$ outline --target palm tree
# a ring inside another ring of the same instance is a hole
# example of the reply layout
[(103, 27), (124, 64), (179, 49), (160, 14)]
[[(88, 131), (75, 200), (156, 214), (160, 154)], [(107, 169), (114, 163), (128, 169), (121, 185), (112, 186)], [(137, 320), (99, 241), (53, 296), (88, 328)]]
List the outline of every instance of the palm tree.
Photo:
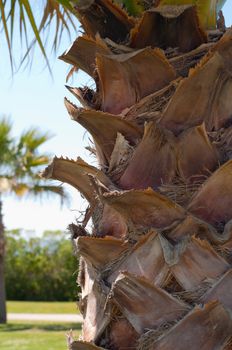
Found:
[(57, 186), (41, 179), (38, 174), (41, 167), (48, 163), (49, 159), (48, 155), (39, 152), (39, 147), (43, 145), (50, 137), (48, 133), (41, 133), (37, 128), (32, 128), (22, 133), (18, 140), (12, 137), (11, 133), (12, 129), (12, 125), (8, 118), (2, 118), (0, 121), (0, 323), (6, 323), (6, 301), (4, 279), (4, 264), (5, 246), (4, 227), (2, 213), (3, 200), (6, 193), (14, 193), (18, 198), (26, 195), (41, 196), (55, 194), (59, 195), (62, 201), (65, 198), (65, 194), (61, 186)]
[(232, 229), (232, 162), (231, 158), (232, 134), (232, 28), (226, 31), (220, 9), (223, 2), (196, 0), (124, 1), (123, 7), (110, 0), (79, 0), (75, 9), (85, 31), (60, 58), (88, 74), (96, 81), (96, 89), (67, 87), (83, 104), (82, 109), (65, 98), (67, 109), (73, 120), (85, 127), (92, 137), (99, 164), (98, 168), (89, 165), (80, 159), (76, 161), (56, 158), (44, 172), (44, 176), (66, 182), (78, 189), (89, 202), (93, 223), (93, 230), (90, 235), (83, 227), (72, 225), (73, 240), (81, 257), (79, 279), (81, 287), (80, 308), (84, 319), (81, 340), (74, 341), (70, 334), (69, 341), (70, 350), (113, 349), (165, 350), (178, 349), (204, 350), (231, 349), (232, 319)]

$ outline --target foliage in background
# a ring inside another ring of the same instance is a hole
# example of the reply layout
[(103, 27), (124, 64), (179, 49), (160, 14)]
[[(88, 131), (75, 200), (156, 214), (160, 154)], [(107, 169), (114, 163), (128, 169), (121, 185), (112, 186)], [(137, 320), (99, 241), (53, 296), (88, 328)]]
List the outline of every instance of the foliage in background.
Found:
[(77, 260), (73, 252), (71, 241), (67, 239), (67, 234), (60, 231), (45, 231), (41, 238), (37, 237), (25, 238), (20, 229), (6, 232), (7, 239), (6, 270), (6, 288), (8, 300), (55, 301), (67, 301), (76, 300), (77, 292), (77, 288), (74, 275), (77, 273)]
[(50, 136), (48, 133), (41, 132), (38, 128), (30, 128), (22, 133), (19, 137), (12, 136), (12, 124), (9, 119), (2, 117), (0, 120), (0, 323), (6, 323), (6, 307), (4, 267), (5, 251), (5, 241), (4, 222), (2, 214), (2, 207), (4, 203), (4, 195), (13, 193), (19, 198), (24, 197), (29, 195), (35, 198), (43, 198), (45, 195), (50, 196), (54, 194), (60, 196), (61, 202), (68, 197), (67, 196), (62, 187), (45, 181), (39, 176), (39, 172), (43, 166), (48, 164), (49, 160), (49, 155), (41, 151), (40, 149), (43, 144), (49, 140)]
[(21, 50), (17, 50), (22, 53), (22, 48), (25, 44), (26, 49), (21, 58), (21, 63), (30, 58), (29, 54), (31, 53), (35, 43), (37, 43), (46, 62), (50, 70), (50, 64), (46, 50), (46, 43), (49, 38), (52, 42), (52, 49), (56, 52), (64, 32), (70, 36), (72, 29), (76, 30), (77, 23), (75, 24), (73, 20), (71, 4), (69, 0), (42, 0), (38, 1), (24, 0), (12, 0), (10, 1), (0, 0), (0, 30), (4, 35), (8, 48), (12, 71), (14, 68), (15, 51), (13, 49), (13, 45), (15, 33), (20, 34), (21, 44)]
[(41, 196), (45, 194), (58, 194), (62, 200), (67, 198), (62, 187), (55, 185), (40, 178), (39, 173), (43, 166), (48, 164), (50, 159), (48, 154), (40, 151), (40, 147), (44, 145), (52, 136), (46, 132), (41, 132), (38, 128), (32, 127), (25, 131), (18, 137), (14, 137), (12, 134), (12, 123), (7, 117), (1, 117), (0, 122), (0, 197), (5, 193), (13, 193), (20, 197), (26, 195)]
[(135, 16), (137, 16), (141, 14), (145, 9), (144, 5), (142, 0), (115, 0), (115, 2), (120, 4), (124, 6), (129, 14)]

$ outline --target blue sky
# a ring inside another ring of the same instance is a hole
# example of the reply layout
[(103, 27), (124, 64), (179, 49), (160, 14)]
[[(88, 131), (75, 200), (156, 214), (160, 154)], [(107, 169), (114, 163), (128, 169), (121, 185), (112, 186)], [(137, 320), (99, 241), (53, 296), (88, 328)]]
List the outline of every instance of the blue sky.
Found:
[[(80, 156), (88, 162), (95, 162), (89, 156), (84, 147), (88, 144), (88, 136), (82, 128), (77, 123), (70, 120), (63, 103), (64, 96), (70, 96), (65, 87), (65, 80), (68, 70), (68, 65), (54, 57), (52, 60), (53, 81), (44, 67), (44, 62), (40, 54), (36, 52), (33, 65), (30, 71), (27, 69), (16, 74), (12, 80), (7, 52), (5, 50), (3, 55), (1, 55), (0, 74), (0, 90), (1, 114), (10, 115), (14, 123), (14, 136), (18, 134), (32, 125), (40, 127), (44, 131), (50, 130), (55, 136), (47, 144), (43, 149), (54, 155), (58, 156), (62, 155), (74, 158)], [(21, 228), (29, 230), (35, 230), (38, 234), (47, 229), (59, 229), (64, 230), (70, 222), (74, 221), (79, 215), (78, 211), (85, 209), (85, 204), (83, 200), (76, 191), (67, 186), (71, 199), (71, 203), (61, 208), (59, 200), (53, 197), (49, 200), (39, 201), (35, 201), (31, 199), (21, 199), (20, 201), (11, 196), (5, 197), (3, 210), (5, 223), (7, 229), (16, 228)], [(223, 10), (227, 26), (232, 25), (232, 0), (228, 0)], [(81, 86), (83, 84), (89, 82), (89, 77), (83, 73), (76, 75), (71, 85)], [(66, 37), (64, 39), (58, 53), (62, 53), (69, 46), (70, 42)], [(75, 40), (75, 34), (72, 39)]]

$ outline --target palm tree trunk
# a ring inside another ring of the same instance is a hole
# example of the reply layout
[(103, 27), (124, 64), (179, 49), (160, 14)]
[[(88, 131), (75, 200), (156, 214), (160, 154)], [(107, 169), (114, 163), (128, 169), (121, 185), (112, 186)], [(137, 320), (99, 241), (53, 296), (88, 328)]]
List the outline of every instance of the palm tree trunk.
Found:
[(7, 319), (6, 312), (6, 299), (5, 286), (4, 267), (5, 244), (4, 229), (2, 213), (2, 202), (0, 198), (0, 324), (6, 323)]

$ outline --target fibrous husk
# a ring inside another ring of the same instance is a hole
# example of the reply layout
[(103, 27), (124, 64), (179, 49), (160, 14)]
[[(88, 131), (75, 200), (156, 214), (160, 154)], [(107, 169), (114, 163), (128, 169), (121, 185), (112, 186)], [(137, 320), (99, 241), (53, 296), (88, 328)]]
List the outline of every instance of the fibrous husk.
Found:
[(230, 159), (232, 159), (232, 127), (227, 127), (229, 128), (224, 128), (215, 133), (213, 131), (211, 134), (217, 148), (218, 148), (219, 152), (221, 155), (222, 159), (226, 161)]
[(232, 57), (232, 41), (229, 36), (228, 38), (222, 38), (212, 53), (201, 61), (197, 68), (190, 72), (189, 77), (183, 80), (179, 85), (176, 91), (163, 114), (161, 121), (162, 125), (177, 134), (184, 130), (188, 129), (189, 127), (199, 125), (205, 121), (206, 131), (218, 130), (227, 125), (231, 118), (232, 99), (228, 98), (232, 93), (232, 80), (231, 75), (232, 69), (231, 65)]
[(152, 346), (148, 348), (142, 346), (138, 349), (151, 350), (170, 350), (172, 349), (185, 350), (191, 347), (191, 350), (212, 350), (223, 349), (225, 345), (231, 336), (232, 326), (232, 321), (230, 315), (219, 302), (212, 302), (202, 307), (196, 306), (193, 311), (186, 316), (166, 333), (165, 333), (153, 342)]
[(193, 198), (188, 208), (190, 212), (199, 218), (217, 227), (221, 228), (220, 225), (225, 225), (228, 221), (232, 219), (232, 196), (231, 192), (232, 190), (231, 186), (232, 176), (232, 159), (222, 166), (208, 178), (208, 179), (198, 191)]
[(170, 225), (175, 221), (184, 219), (185, 214), (185, 210), (173, 202), (169, 200), (165, 197), (156, 192), (151, 189), (145, 190), (133, 190), (121, 192), (113, 191), (115, 192), (106, 193), (103, 195), (102, 200), (121, 214), (129, 224), (141, 229), (148, 228), (161, 228), (166, 227)]
[(175, 72), (174, 70), (165, 57), (161, 50), (157, 49), (145, 48), (147, 49), (138, 50), (131, 53), (116, 55), (98, 55), (96, 60), (99, 79), (99, 94), (102, 99), (101, 108), (103, 111), (115, 114), (119, 114), (124, 109), (133, 105), (144, 97), (162, 88), (175, 78)]
[(85, 33), (89, 35), (94, 38), (98, 32), (102, 38), (109, 38), (116, 42), (121, 42), (125, 41), (131, 28), (134, 26), (134, 19), (128, 16), (127, 14), (121, 7), (109, 0), (79, 0), (77, 5), (74, 7), (77, 11), (78, 17), (84, 29)]
[(131, 42), (131, 46), (137, 48), (143, 48), (147, 46), (158, 47), (163, 49), (170, 48), (179, 48), (180, 52), (189, 52), (208, 40), (206, 34), (200, 27), (197, 14), (196, 7), (191, 5), (173, 6), (169, 6), (159, 6), (150, 10), (145, 12), (140, 22), (132, 31)]
[(133, 155), (128, 165), (119, 181), (120, 188), (125, 189), (144, 189), (148, 187), (156, 189), (162, 184), (169, 183), (174, 178), (176, 171), (176, 145), (172, 133), (167, 133), (154, 123), (151, 122), (145, 125), (143, 138), (135, 150)]
[(97, 96), (94, 90), (91, 89), (86, 86), (77, 88), (78, 87), (72, 87), (67, 85), (65, 86), (68, 90), (68, 91), (74, 95), (82, 106), (83, 107), (89, 109), (96, 108), (97, 104)]
[(142, 124), (143, 125), (145, 121), (159, 120), (163, 111), (176, 90), (177, 87), (180, 82), (179, 78), (173, 81), (162, 89), (143, 98), (138, 102), (134, 105), (129, 108), (130, 109), (125, 109), (122, 113), (127, 121), (128, 120), (134, 121), (138, 124)]
[(161, 193), (167, 197), (171, 200), (180, 205), (185, 208), (190, 202), (193, 196), (197, 191), (205, 180), (207, 178), (204, 176), (199, 177), (199, 175), (195, 181), (191, 182), (180, 176), (177, 171), (177, 173), (171, 183), (162, 184), (159, 188), (160, 193)]
[(205, 43), (201, 45), (195, 49), (187, 53), (181, 54), (169, 59), (170, 62), (173, 67), (178, 74), (179, 75), (183, 77), (187, 77), (189, 73), (190, 68), (192, 68), (196, 66), (199, 62), (215, 45), (216, 44), (211, 42), (209, 43)]

